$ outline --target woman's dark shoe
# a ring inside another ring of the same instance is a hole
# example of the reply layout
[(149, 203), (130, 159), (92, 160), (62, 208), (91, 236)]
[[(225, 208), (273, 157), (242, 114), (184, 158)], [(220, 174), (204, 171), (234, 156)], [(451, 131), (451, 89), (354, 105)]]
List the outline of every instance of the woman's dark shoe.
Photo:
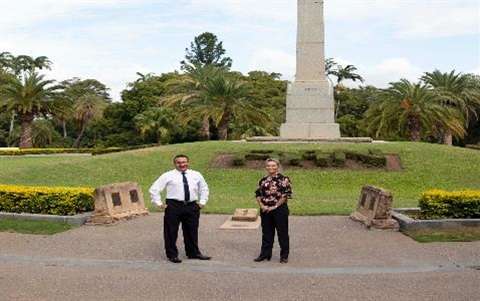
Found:
[(288, 263), (288, 258), (281, 258), (280, 261), (280, 263)]
[(269, 261), (271, 260), (271, 256), (267, 256), (261, 255), (254, 259), (254, 262), (260, 262), (265, 260)]
[(171, 257), (173, 258), (168, 258), (170, 262), (175, 263), (180, 263), (183, 261), (177, 257)]

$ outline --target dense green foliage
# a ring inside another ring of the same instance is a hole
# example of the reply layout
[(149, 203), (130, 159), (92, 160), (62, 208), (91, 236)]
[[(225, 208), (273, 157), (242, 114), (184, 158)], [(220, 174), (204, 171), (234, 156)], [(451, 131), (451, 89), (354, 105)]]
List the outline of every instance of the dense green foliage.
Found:
[(52, 187), (32, 186), (0, 185), (0, 211), (4, 212), (19, 213), (45, 214), (56, 215), (75, 215), (81, 213), (93, 211), (94, 207), (93, 188)]
[[(46, 57), (15, 56), (7, 52), (0, 53), (0, 146), (41, 147), (117, 147), (156, 143), (165, 144), (206, 140), (236, 140), (256, 136), (278, 136), (281, 123), (285, 123), (287, 81), (280, 79), (281, 74), (255, 70), (245, 75), (231, 69), (233, 60), (228, 57), (221, 41), (213, 33), (205, 32), (195, 38), (186, 51), (185, 60), (181, 62), (181, 70), (158, 75), (137, 73), (138, 79), (129, 83), (121, 93), (121, 99), (112, 102), (108, 87), (96, 80), (74, 78), (61, 81), (59, 85), (43, 79), (37, 70), (51, 67), (52, 62)], [(341, 66), (330, 57), (326, 62), (326, 75), (334, 87), (335, 117), (343, 137), (370, 137), (380, 140), (400, 141), (407, 140), (460, 145), (480, 143), (480, 79), (478, 75), (435, 70), (426, 73), (415, 84), (402, 78), (385, 89), (368, 86), (349, 88), (343, 84), (347, 81), (364, 81), (354, 65)]]
[(480, 218), (480, 190), (449, 191), (437, 190), (430, 190), (425, 192), (420, 196), (419, 205), (422, 216), (428, 219), (449, 218)]

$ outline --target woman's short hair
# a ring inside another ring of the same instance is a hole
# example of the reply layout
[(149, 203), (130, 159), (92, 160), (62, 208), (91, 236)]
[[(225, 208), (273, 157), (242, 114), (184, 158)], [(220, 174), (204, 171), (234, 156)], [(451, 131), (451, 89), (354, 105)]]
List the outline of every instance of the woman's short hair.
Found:
[(266, 158), (265, 164), (267, 164), (269, 162), (274, 162), (279, 166), (281, 165), (279, 160), (275, 158), (268, 158), (267, 160)]

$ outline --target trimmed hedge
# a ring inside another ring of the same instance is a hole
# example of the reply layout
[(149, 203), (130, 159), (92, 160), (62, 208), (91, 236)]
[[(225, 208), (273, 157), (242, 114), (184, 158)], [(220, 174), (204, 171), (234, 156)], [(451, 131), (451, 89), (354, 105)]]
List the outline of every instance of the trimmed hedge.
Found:
[(317, 154), (316, 152), (316, 157), (315, 162), (317, 166), (322, 167), (328, 167), (328, 155), (327, 153), (319, 152)]
[(419, 202), (419, 206), (423, 215), (427, 218), (431, 219), (444, 218), (480, 218), (480, 190), (473, 190), (451, 191), (451, 192), (435, 189), (429, 190), (421, 194)]
[(346, 162), (346, 156), (344, 151), (340, 150), (335, 150), (331, 155), (332, 160), (332, 164), (333, 166), (338, 168), (340, 167), (344, 167)]
[(94, 189), (82, 187), (36, 187), (26, 186), (0, 185), (0, 211), (6, 212), (17, 213), (45, 214), (56, 215), (74, 215), (94, 210)]
[(385, 167), (386, 165), (386, 158), (383, 154), (369, 150), (369, 153), (367, 154), (357, 152), (349, 151), (345, 151), (345, 155), (347, 159), (353, 160), (359, 162), (368, 166), (381, 167)]
[(42, 148), (20, 149), (10, 149), (0, 150), (0, 156), (11, 156), (34, 155), (38, 155), (61, 154), (88, 154), (97, 155), (125, 151), (146, 148), (148, 147), (159, 146), (155, 144), (148, 144), (146, 145), (141, 145), (126, 147), (119, 147), (97, 148)]
[(246, 162), (245, 157), (243, 156), (238, 155), (233, 158), (233, 165), (236, 166), (244, 166)]
[(302, 160), (302, 157), (298, 154), (291, 154), (289, 158), (288, 159), (289, 164), (295, 166), (301, 165), (300, 164)]

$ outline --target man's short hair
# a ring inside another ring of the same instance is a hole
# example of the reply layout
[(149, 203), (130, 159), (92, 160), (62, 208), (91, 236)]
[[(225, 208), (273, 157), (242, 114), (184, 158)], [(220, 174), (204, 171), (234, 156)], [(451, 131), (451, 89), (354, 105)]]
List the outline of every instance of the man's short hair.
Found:
[(180, 154), (176, 155), (173, 159), (173, 162), (176, 163), (176, 159), (179, 158), (186, 158), (188, 163), (189, 161), (189, 157), (187, 155)]

